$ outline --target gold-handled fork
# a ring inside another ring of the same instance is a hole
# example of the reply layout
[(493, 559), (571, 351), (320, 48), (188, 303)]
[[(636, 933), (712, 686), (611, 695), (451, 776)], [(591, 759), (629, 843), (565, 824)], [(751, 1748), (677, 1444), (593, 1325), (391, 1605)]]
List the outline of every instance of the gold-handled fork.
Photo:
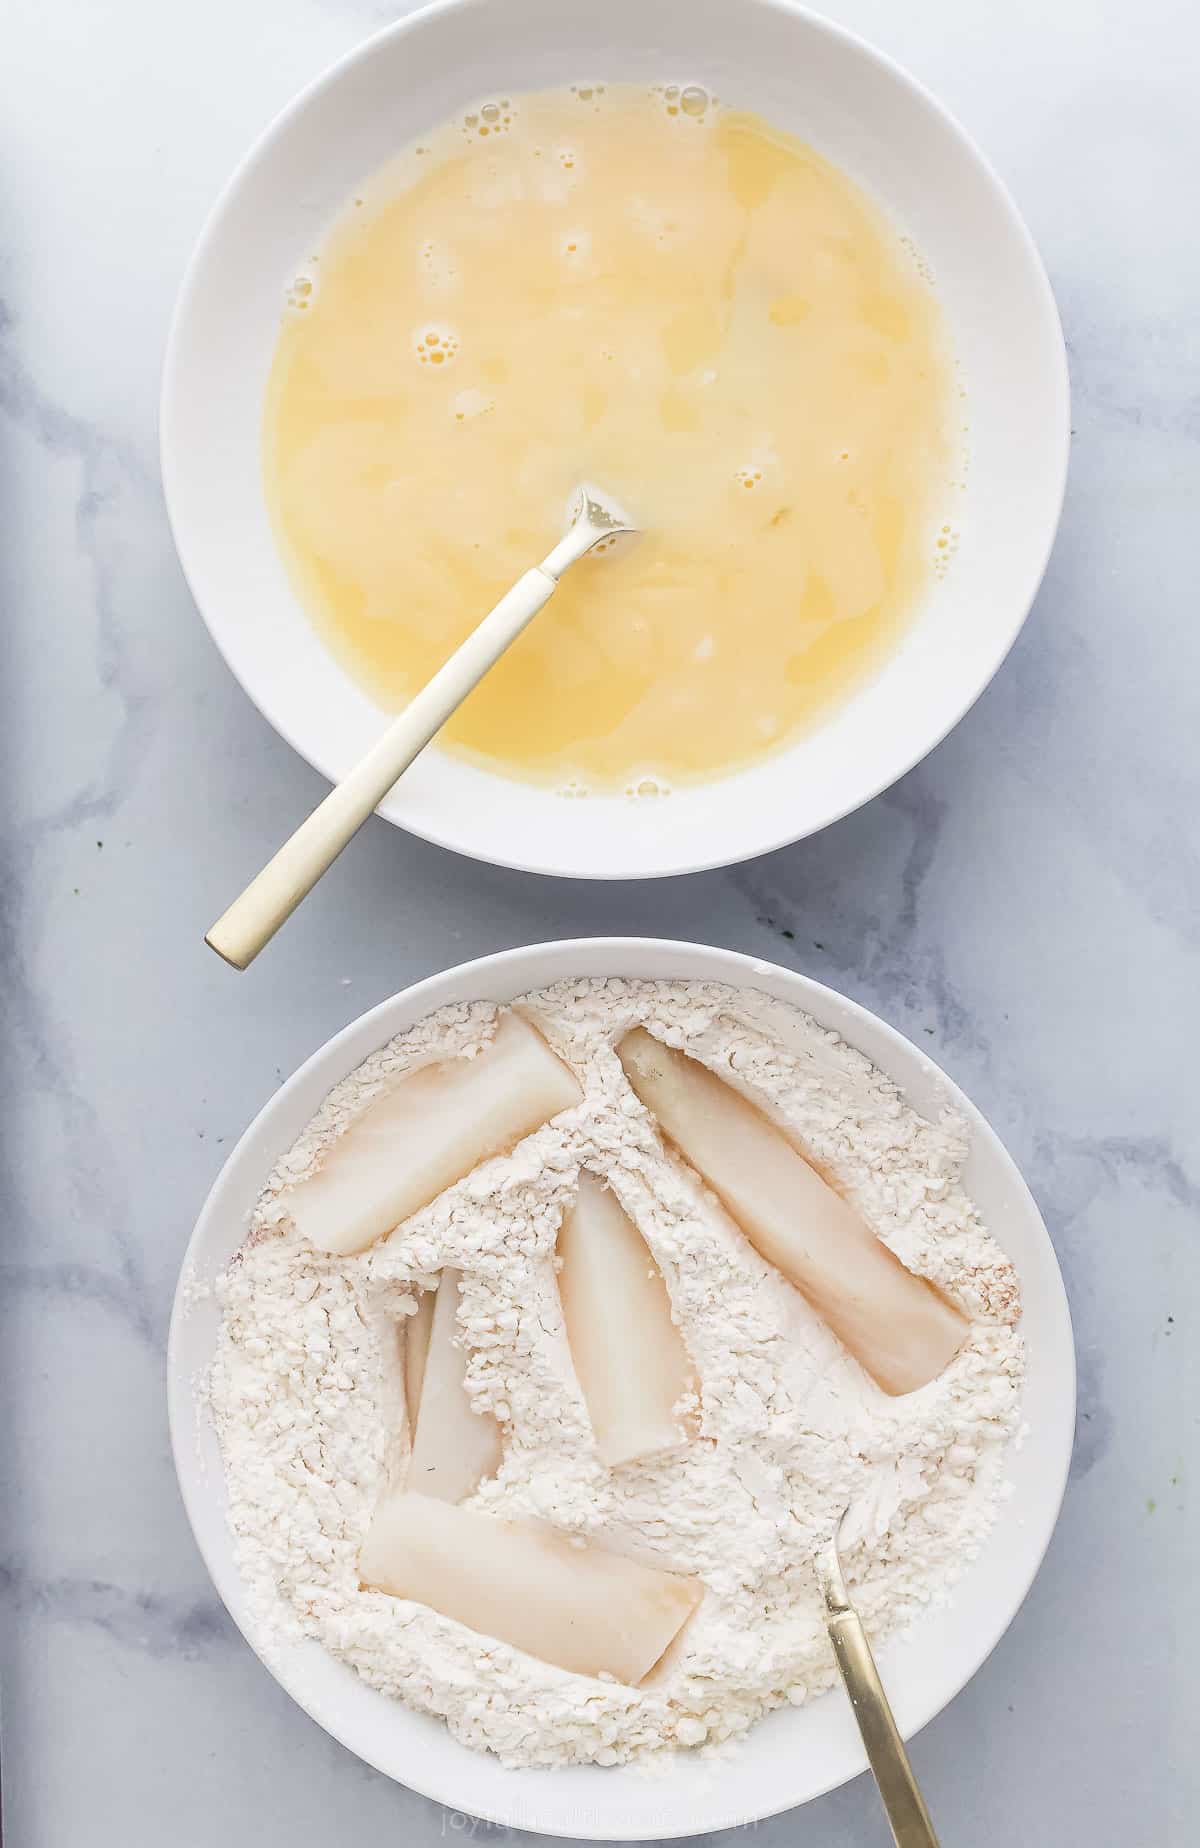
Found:
[(523, 575), (397, 717), (355, 767), (331, 791), (206, 934), (206, 942), (233, 967), (244, 970), (313, 887), (411, 763), (553, 594), (563, 573), (587, 553), (620, 534), (636, 530), (625, 514), (590, 484), (583, 484), (573, 496), (569, 529), (542, 562)]
[(816, 1559), (816, 1573), (829, 1637), (897, 1848), (938, 1848), (937, 1837), (892, 1712), (860, 1617), (849, 1595), (838, 1551), (838, 1535), (844, 1515), (840, 1518), (828, 1543)]

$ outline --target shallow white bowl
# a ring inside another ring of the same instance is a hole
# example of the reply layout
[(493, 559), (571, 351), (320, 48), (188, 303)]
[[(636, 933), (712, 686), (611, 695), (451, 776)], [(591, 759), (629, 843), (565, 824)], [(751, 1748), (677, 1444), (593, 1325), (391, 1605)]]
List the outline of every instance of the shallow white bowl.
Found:
[[(220, 1318), (213, 1301), (194, 1286), (212, 1284), (245, 1237), (248, 1214), (273, 1164), (296, 1138), (332, 1086), (385, 1042), (443, 1004), (482, 998), (502, 1002), (557, 980), (590, 975), (712, 980), (761, 991), (806, 1011), (866, 1054), (895, 1081), (911, 1106), (932, 1117), (950, 1105), (965, 1115), (971, 1135), (965, 1184), (1020, 1275), (1028, 1368), (1024, 1410), (1029, 1436), (1008, 1460), (1013, 1492), (981, 1556), (964, 1577), (949, 1608), (930, 1612), (909, 1640), (882, 1648), (880, 1662), (900, 1727), (909, 1736), (941, 1710), (980, 1666), (1018, 1610), (1048, 1545), (1065, 1484), (1074, 1427), (1074, 1360), (1069, 1314), (1056, 1259), (1038, 1210), (1010, 1157), (978, 1112), (923, 1053), (864, 1009), (807, 978), (726, 950), (664, 941), (618, 938), (562, 942), (508, 951), (437, 975), (376, 1007), (327, 1043), (272, 1098), (232, 1152), (203, 1210), (187, 1252), (172, 1318), (168, 1355), (170, 1421), (177, 1473), (193, 1531), (220, 1596), (244, 1632), (249, 1616), (225, 1518), (223, 1474), (215, 1436), (197, 1406), (196, 1386), (211, 1361)], [(805, 1709), (776, 1712), (754, 1727), (736, 1756), (715, 1764), (681, 1753), (660, 1776), (588, 1767), (549, 1771), (512, 1770), (455, 1742), (441, 1723), (391, 1702), (312, 1642), (273, 1656), (267, 1665), (290, 1694), (330, 1733), (376, 1768), (447, 1806), (518, 1828), (592, 1839), (661, 1839), (735, 1826), (809, 1800), (864, 1770), (865, 1760), (846, 1701), (834, 1692)]]
[(741, 860), (811, 834), (874, 796), (925, 755), (963, 715), (996, 671), (1023, 623), (1048, 559), (1064, 492), (1069, 420), (1065, 352), (1052, 294), (1035, 248), (1008, 194), (962, 131), (914, 81), (857, 39), (781, 0), (609, 0), (589, 6), (554, 0), (446, 0), (383, 31), (301, 95), (266, 132), (231, 182), (205, 229), (184, 284), (167, 353), (160, 432), (167, 505), (184, 569), (215, 641), (250, 697), (279, 732), (331, 780), (344, 774), (382, 727), (382, 715), (334, 662), (299, 608), (272, 539), (260, 478), (260, 425), (264, 387), (288, 282), (362, 179), (418, 134), (485, 96), (591, 78), (696, 81), (798, 133), (860, 181), (930, 263), (951, 322), (968, 394), (970, 460), (958, 555), (899, 650), (838, 715), (788, 751), (739, 774), (652, 801), (615, 797), (573, 802), (428, 750), (381, 806), (387, 820), (480, 859), (548, 873), (607, 878), (657, 876)]

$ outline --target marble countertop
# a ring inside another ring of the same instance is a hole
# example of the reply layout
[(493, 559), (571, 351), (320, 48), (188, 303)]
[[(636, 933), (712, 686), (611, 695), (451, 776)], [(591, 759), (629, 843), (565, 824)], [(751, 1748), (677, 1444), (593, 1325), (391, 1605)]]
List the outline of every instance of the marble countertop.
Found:
[[(914, 1756), (946, 1843), (1182, 1844), (1193, 1839), (1200, 1789), (1184, 1694), (1200, 1632), (1196, 1539), (1200, 980), (1200, 893), (1194, 527), (1200, 472), (1200, 255), (1188, 177), (1200, 169), (1200, 27), (1176, 0), (940, 1), (900, 10), (881, 0), (830, 0), (829, 10), (903, 61), (961, 117), (1012, 186), (1048, 261), (1072, 350), (1075, 438), (1065, 521), (1042, 593), (1015, 652), (979, 705), (928, 761), (885, 796), (813, 841), (731, 872), (624, 888), (548, 882), (466, 863), (373, 821), (260, 966), (236, 979), (201, 944), (201, 930), (320, 793), (321, 782), (259, 719), (217, 658), (183, 584), (165, 522), (156, 461), (156, 399), (163, 339), (180, 272), (205, 210), (245, 145), (297, 87), (399, 9), (371, 0), (220, 0), (195, 8), (125, 0), (9, 0), (0, 68), (0, 581), (4, 624), (3, 1161), (0, 1165), (0, 1654), (6, 1848), (197, 1848), (217, 1842), (277, 1848), (498, 1834), (385, 1781), (325, 1736), (277, 1688), (224, 1617), (193, 1545), (174, 1484), (164, 1412), (163, 1350), (171, 1293), (192, 1220), (230, 1144), (284, 1074), (347, 1019), (418, 976), (511, 943), (611, 931), (701, 937), (779, 960), (845, 990), (929, 1048), (988, 1114), (1025, 1169), (1058, 1245), (1077, 1324), (1081, 1393), (1078, 1441), (1066, 1506), (1046, 1564), (1012, 1630), (967, 1690), (916, 1742)], [(870, 1845), (885, 1839), (872, 1788), (864, 1780), (757, 1830), (764, 1841)]]

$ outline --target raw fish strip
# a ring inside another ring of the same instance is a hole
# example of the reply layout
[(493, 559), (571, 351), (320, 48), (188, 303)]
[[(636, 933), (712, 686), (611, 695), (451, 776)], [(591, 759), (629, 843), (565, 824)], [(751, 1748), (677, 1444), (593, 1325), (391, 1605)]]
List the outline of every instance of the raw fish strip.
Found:
[(403, 1325), (404, 1339), (404, 1380), (406, 1409), (410, 1431), (414, 1431), (416, 1426), (428, 1353), (436, 1294), (435, 1290), (420, 1291), (415, 1312), (406, 1318)]
[(502, 1521), (483, 1513), (412, 1494), (393, 1496), (377, 1512), (359, 1558), (362, 1584), (427, 1606), (471, 1629), (573, 1673), (594, 1676), (605, 1673), (636, 1687), (656, 1664), (704, 1595), (702, 1583), (653, 1568), (531, 1523)]
[(899, 1395), (923, 1386), (943, 1370), (961, 1346), (968, 1332), (966, 1320), (932, 1285), (908, 1271), (862, 1220), (758, 1109), (697, 1061), (664, 1045), (641, 1028), (624, 1038), (617, 1051), (631, 1086), (656, 1119), (661, 1130), (711, 1186), (755, 1249), (782, 1272), (802, 1293), (859, 1362), (888, 1394)]
[(602, 1460), (611, 1467), (679, 1446), (687, 1437), (673, 1409), (689, 1384), (689, 1362), (682, 1338), (672, 1319), (669, 1294), (648, 1247), (611, 1192), (591, 1174), (583, 1172), (575, 1202), (564, 1215), (557, 1246), (561, 1260), (559, 1288), (572, 1358)]
[(286, 1192), (285, 1200), (298, 1231), (316, 1247), (346, 1256), (363, 1250), (490, 1157), (507, 1150), (556, 1115), (580, 1102), (583, 1093), (574, 1077), (527, 1020), (506, 1011), (489, 1043), (474, 1058), (456, 1057), (422, 1068), (404, 1077), (365, 1109), (329, 1150), (319, 1171)]
[(501, 1443), (496, 1421), (490, 1414), (473, 1412), (465, 1385), (467, 1354), (456, 1341), (459, 1277), (455, 1269), (444, 1269), (435, 1296), (412, 1439), (412, 1448), (406, 1484), (423, 1495), (454, 1503), (470, 1495), (484, 1478), (495, 1473), (501, 1462)]

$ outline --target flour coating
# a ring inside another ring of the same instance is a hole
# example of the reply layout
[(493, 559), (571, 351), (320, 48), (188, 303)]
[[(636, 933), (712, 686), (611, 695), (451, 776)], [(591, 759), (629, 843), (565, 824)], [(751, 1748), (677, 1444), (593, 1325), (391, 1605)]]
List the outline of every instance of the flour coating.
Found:
[[(224, 1316), (207, 1392), (221, 1443), (238, 1564), (249, 1588), (258, 1646), (315, 1637), (381, 1691), (443, 1718), (456, 1737), (513, 1765), (614, 1764), (675, 1747), (717, 1746), (742, 1734), (767, 1709), (817, 1696), (835, 1677), (816, 1596), (811, 1559), (848, 1506), (841, 1551), (858, 1606), (877, 1640), (945, 1599), (979, 1548), (1003, 1494), (1003, 1450), (1018, 1424), (1023, 1359), (1016, 1274), (961, 1188), (966, 1128), (956, 1116), (923, 1120), (865, 1057), (807, 1017), (757, 994), (717, 984), (587, 980), (557, 984), (519, 1002), (583, 1083), (584, 1102), (467, 1177), (362, 1255), (331, 1258), (302, 1244), (288, 1220), (287, 1192), (379, 1090), (429, 1059), (475, 1052), (490, 1036), (498, 1010), (487, 1002), (444, 1008), (383, 1047), (336, 1088), (271, 1176), (254, 1213), (250, 1237), (217, 1286)], [(402, 1481), (407, 1454), (402, 1362), (404, 1321), (445, 1264), (462, 1272), (459, 1323), (472, 1402), (501, 1421), (505, 1461), (472, 1502), (500, 1516), (536, 1518), (705, 1581), (706, 1598), (668, 1659), (640, 1689), (567, 1674), (426, 1609), (358, 1586), (357, 1554), (380, 1496)], [(625, 1079), (612, 1045), (639, 1023), (743, 1089), (795, 1135), (907, 1266), (935, 1280), (973, 1320), (970, 1339), (946, 1371), (921, 1391), (889, 1399), (847, 1354), (797, 1292), (755, 1252), (700, 1180), (665, 1148)], [(555, 1277), (555, 1235), (583, 1164), (608, 1181), (660, 1265), (699, 1385), (687, 1414), (695, 1436), (676, 1451), (609, 1471), (600, 1461), (567, 1349)]]

